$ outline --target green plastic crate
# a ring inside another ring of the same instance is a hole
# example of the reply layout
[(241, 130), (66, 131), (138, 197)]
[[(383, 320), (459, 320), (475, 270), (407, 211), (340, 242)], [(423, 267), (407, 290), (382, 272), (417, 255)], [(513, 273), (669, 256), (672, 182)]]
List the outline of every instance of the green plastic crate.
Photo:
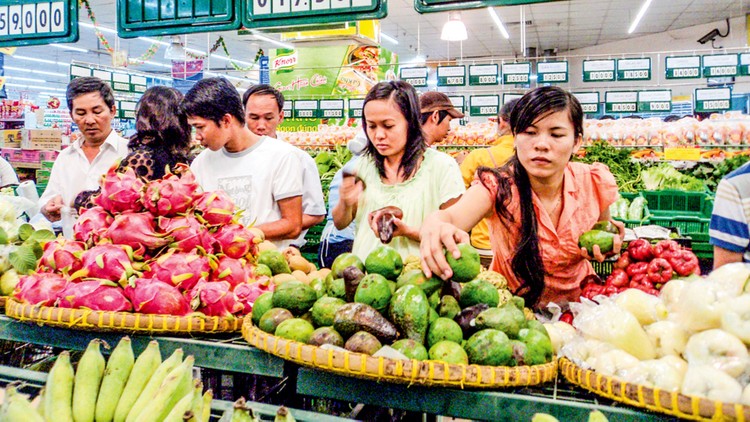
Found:
[(703, 192), (689, 192), (674, 190), (664, 190), (660, 191), (642, 191), (641, 195), (647, 200), (649, 208), (653, 216), (676, 217), (692, 216), (706, 218), (710, 218), (713, 206), (713, 198), (711, 194)]
[(700, 259), (713, 259), (713, 245), (710, 244), (710, 237), (708, 233), (703, 234), (695, 234), (691, 235), (692, 239), (693, 239), (692, 248), (693, 253)]
[(708, 234), (710, 223), (710, 218), (705, 218), (694, 216), (651, 216), (651, 223), (657, 225), (664, 227), (675, 227), (680, 229), (680, 233), (691, 237), (695, 234)]
[(591, 263), (595, 273), (604, 281), (612, 272), (615, 260), (606, 260), (602, 262), (599, 262), (592, 259)]

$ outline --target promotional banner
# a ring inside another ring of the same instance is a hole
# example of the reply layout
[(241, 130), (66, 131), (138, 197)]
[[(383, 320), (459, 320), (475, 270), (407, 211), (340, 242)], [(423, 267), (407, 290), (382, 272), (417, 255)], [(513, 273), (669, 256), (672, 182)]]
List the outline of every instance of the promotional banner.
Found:
[(6, 88), (5, 83), (6, 83), (6, 79), (4, 75), (4, 58), (5, 54), (0, 53), (0, 98), (7, 98)]
[(260, 72), (259, 82), (262, 84), (270, 84), (270, 77), (269, 56), (261, 56), (259, 60)]
[(194, 60), (192, 61), (172, 61), (172, 68), (171, 72), (173, 80), (173, 87), (185, 95), (195, 83), (203, 78), (203, 60)]

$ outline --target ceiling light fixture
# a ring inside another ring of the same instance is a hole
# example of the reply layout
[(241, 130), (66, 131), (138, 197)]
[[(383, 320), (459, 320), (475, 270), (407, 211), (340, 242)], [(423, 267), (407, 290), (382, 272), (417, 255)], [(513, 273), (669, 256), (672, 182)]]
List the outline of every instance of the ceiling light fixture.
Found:
[(259, 32), (255, 30), (252, 30), (253, 35), (258, 39), (262, 40), (281, 47), (287, 49), (294, 49), (294, 46), (265, 36), (263, 35)]
[(650, 5), (652, 1), (653, 0), (646, 0), (639, 11), (635, 19), (630, 26), (628, 30), (628, 34), (630, 34), (634, 32), (637, 26), (645, 14)]
[(138, 37), (138, 39), (155, 44), (166, 46), (170, 46), (170, 43), (163, 41), (151, 38), (145, 37)]
[(52, 47), (79, 52), (83, 52), (86, 53), (90, 51), (87, 49), (60, 44), (56, 44), (52, 43), (54, 44), (48, 44)]
[(449, 20), (444, 25), (441, 34), (441, 40), (448, 41), (463, 41), (468, 39), (466, 25), (462, 22), (460, 11), (451, 11), (449, 14)]
[(95, 26), (92, 24), (83, 22), (79, 22), (79, 25), (82, 26), (93, 29), (97, 29), (102, 32), (108, 33), (117, 34), (116, 30), (99, 25)]
[(143, 61), (144, 64), (146, 64), (154, 66), (166, 68), (171, 68), (173, 66), (162, 63), (151, 61), (145, 60), (147, 61)]
[(185, 60), (186, 58), (186, 52), (183, 41), (179, 35), (175, 35), (171, 37), (171, 42), (168, 48), (166, 49), (164, 57), (165, 59), (180, 60), (180, 59)]
[(50, 72), (23, 68), (11, 66), (4, 66), (4, 69), (9, 70), (28, 72), (35, 74), (47, 75), (51, 76), (64, 77), (70, 77), (68, 76), (70, 75), (57, 72)]
[(51, 64), (67, 67), (71, 66), (70, 65), (69, 63), (62, 63), (55, 61), (30, 57), (19, 55), (13, 55), (12, 58), (17, 59), (36, 62), (42, 63)]
[(487, 9), (489, 14), (497, 26), (502, 35), (505, 39), (510, 39), (509, 34), (502, 21), (498, 15), (497, 14), (493, 7), (488, 7)]
[(381, 31), (380, 33), (381, 37), (381, 39), (385, 40), (395, 45), (397, 45), (399, 44), (398, 40), (393, 37), (392, 37)]
[(13, 76), (5, 75), (5, 78), (9, 80), (18, 81), (34, 82), (39, 83), (47, 83), (47, 81), (45, 80), (33, 78), (29, 78)]

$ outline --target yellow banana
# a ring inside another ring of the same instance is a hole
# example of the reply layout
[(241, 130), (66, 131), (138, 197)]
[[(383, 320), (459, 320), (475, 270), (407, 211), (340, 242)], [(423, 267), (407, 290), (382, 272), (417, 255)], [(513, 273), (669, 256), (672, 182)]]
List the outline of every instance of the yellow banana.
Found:
[(204, 393), (202, 397), (203, 401), (203, 412), (201, 418), (203, 422), (209, 422), (210, 418), (211, 402), (213, 397), (213, 393), (211, 388)]
[(113, 351), (108, 360), (96, 403), (95, 418), (96, 422), (110, 422), (113, 420), (118, 401), (122, 394), (131, 372), (133, 368), (135, 358), (132, 348), (130, 337), (123, 337)]
[(165, 422), (184, 422), (185, 418), (188, 414), (192, 416), (191, 406), (193, 399), (194, 393), (195, 392), (191, 391), (179, 400), (171, 410), (164, 418), (158, 420)]
[(157, 369), (162, 363), (158, 341), (151, 341), (147, 347), (136, 360), (121, 396), (118, 401), (114, 416), (114, 422), (125, 422), (130, 411), (137, 400)]
[(202, 396), (203, 384), (199, 380), (195, 380), (193, 400), (191, 405), (191, 409), (192, 415), (188, 422), (202, 422), (203, 406), (203, 400)]
[(74, 378), (74, 370), (70, 360), (70, 355), (68, 351), (64, 351), (59, 354), (48, 376), (45, 388), (44, 419), (48, 422), (73, 422), (72, 407), (72, 402)]
[[(144, 396), (149, 393), (148, 388), (152, 385), (152, 381), (156, 378), (156, 373), (134, 407), (128, 417), (128, 422), (136, 422), (158, 421), (169, 401), (176, 391), (182, 381), (185, 370), (189, 365), (191, 370), (194, 359), (192, 356), (188, 356), (184, 362), (178, 362), (177, 366), (172, 368), (163, 379), (163, 380), (147, 397), (143, 406), (137, 406)], [(169, 362), (167, 359), (162, 366)], [(178, 348), (181, 356), (182, 351)]]
[(17, 391), (15, 385), (11, 384), (6, 389), (5, 401), (3, 405), (3, 410), (0, 414), (0, 420), (7, 422), (43, 422), (44, 420), (42, 416), (34, 409), (26, 396)]
[(93, 422), (96, 406), (96, 401), (103, 376), (106, 362), (100, 351), (101, 340), (95, 339), (89, 343), (79, 362), (75, 376), (72, 405), (73, 419), (77, 422)]

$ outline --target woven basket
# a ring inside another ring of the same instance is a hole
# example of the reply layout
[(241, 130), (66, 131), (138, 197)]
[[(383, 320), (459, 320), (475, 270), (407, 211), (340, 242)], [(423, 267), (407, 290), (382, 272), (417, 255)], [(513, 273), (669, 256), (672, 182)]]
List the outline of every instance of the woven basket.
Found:
[(326, 349), (270, 335), (253, 326), (250, 318), (246, 318), (242, 328), (243, 337), (253, 346), (284, 359), (306, 366), (349, 376), (380, 381), (421, 385), (481, 388), (490, 388), (535, 385), (554, 380), (558, 369), (556, 361), (536, 366), (500, 367), (473, 365), (450, 364), (436, 361), (401, 360), (382, 357), (373, 357), (365, 354)]
[(740, 421), (750, 421), (750, 407), (738, 404), (718, 402), (695, 396), (690, 396), (640, 385), (632, 384), (582, 368), (565, 358), (560, 358), (559, 363), (561, 372), (568, 381), (606, 398), (639, 407), (689, 420)]
[(243, 317), (233, 318), (194, 316), (180, 317), (176, 316), (145, 314), (125, 312), (99, 311), (40, 306), (21, 303), (9, 297), (5, 309), (6, 315), (19, 320), (59, 327), (102, 332), (148, 333), (153, 334), (189, 335), (195, 333), (230, 333), (240, 331), (242, 324)]

